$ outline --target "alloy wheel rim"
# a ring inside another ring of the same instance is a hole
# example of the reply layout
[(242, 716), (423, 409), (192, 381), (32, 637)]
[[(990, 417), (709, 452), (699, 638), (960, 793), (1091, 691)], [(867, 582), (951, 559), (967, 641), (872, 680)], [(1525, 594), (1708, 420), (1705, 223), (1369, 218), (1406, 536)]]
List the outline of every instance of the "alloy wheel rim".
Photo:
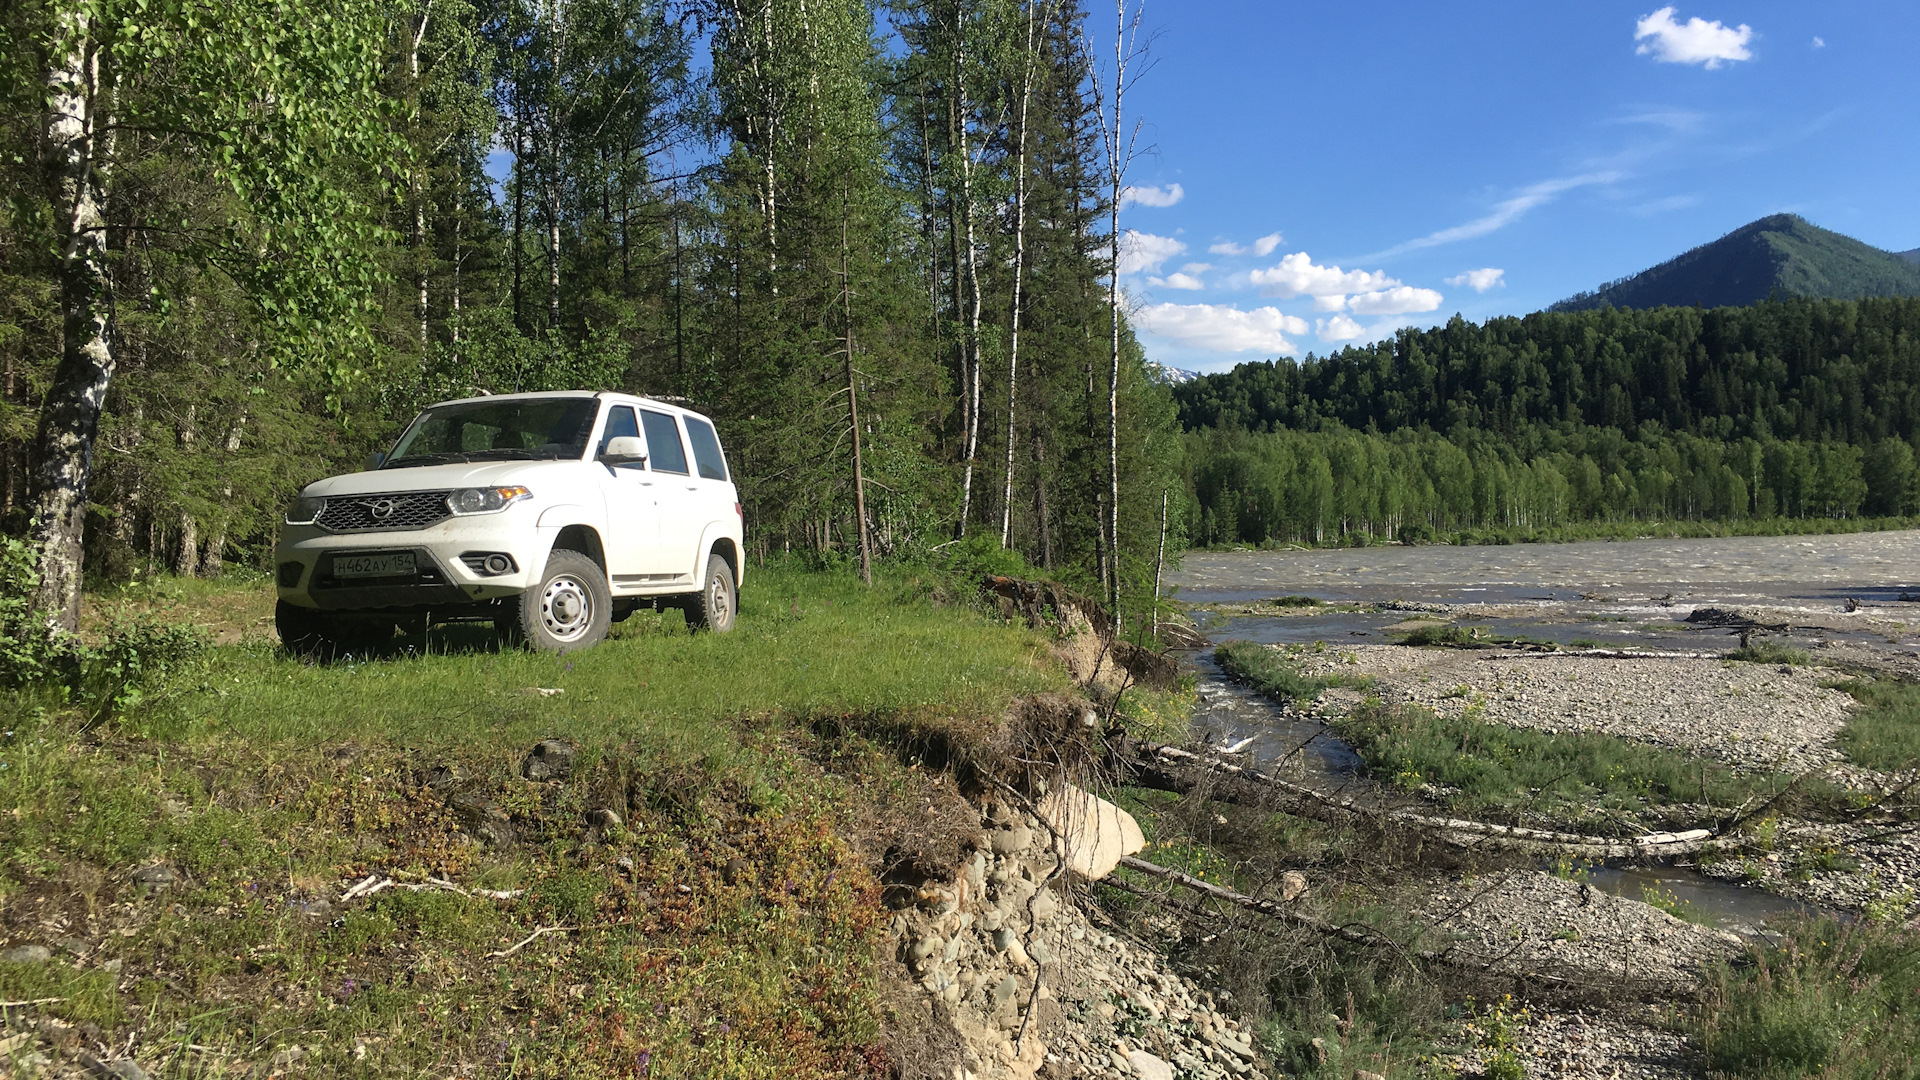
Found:
[(570, 576), (558, 576), (548, 583), (541, 596), (541, 615), (544, 627), (553, 638), (562, 641), (576, 640), (586, 634), (592, 623), (594, 614), (592, 596), (580, 581)]

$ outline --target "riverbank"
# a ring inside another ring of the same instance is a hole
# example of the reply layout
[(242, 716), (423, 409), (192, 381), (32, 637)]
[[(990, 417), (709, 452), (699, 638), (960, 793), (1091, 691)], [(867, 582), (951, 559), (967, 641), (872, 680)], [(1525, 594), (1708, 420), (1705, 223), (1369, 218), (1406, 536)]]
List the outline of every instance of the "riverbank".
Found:
[[(262, 626), (259, 583), (159, 583), (108, 598), (202, 626), (218, 641), (165, 692), (101, 721), (49, 692), (9, 692), (0, 759), (0, 1055), (17, 1066), (71, 1072), (92, 1059), (155, 1075), (878, 1076), (913, 1062), (908, 1004), (919, 998), (891, 923), (895, 884), (935, 874), (979, 842), (978, 785), (1003, 772), (1005, 754), (1065, 746), (1087, 729), (1058, 635), (933, 598), (949, 584), (898, 578), (870, 591), (838, 577), (768, 568), (755, 575), (734, 634), (689, 636), (674, 615), (636, 614), (603, 647), (564, 657), (503, 650), (456, 629), (430, 639), (401, 639), (381, 655), (316, 666), (285, 657)], [(971, 1062), (956, 1045), (926, 1064)]]

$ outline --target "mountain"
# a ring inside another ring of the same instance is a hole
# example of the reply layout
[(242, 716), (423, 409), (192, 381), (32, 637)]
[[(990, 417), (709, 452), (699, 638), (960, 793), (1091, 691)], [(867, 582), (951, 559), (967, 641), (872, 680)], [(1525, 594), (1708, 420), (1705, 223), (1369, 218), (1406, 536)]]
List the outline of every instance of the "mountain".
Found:
[(1200, 377), (1198, 373), (1170, 366), (1154, 361), (1147, 361), (1144, 365), (1148, 377), (1159, 383), (1172, 386), (1179, 386), (1190, 382)]
[(1714, 241), (1636, 275), (1611, 282), (1553, 305), (1551, 311), (1574, 311), (1607, 306), (1644, 309), (1665, 306), (1743, 306), (1777, 295), (1784, 297), (1850, 299), (1872, 296), (1920, 296), (1920, 249), (1898, 255), (1813, 225), (1797, 215), (1781, 214), (1759, 219)]

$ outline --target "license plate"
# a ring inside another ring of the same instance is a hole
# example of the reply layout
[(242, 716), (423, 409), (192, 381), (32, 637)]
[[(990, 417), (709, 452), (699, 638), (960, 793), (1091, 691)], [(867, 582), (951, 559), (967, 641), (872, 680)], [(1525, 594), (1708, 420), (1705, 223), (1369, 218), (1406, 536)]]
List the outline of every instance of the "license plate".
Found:
[(345, 555), (334, 555), (332, 563), (334, 576), (342, 578), (408, 576), (416, 574), (415, 554), (411, 552), (386, 552), (380, 553)]

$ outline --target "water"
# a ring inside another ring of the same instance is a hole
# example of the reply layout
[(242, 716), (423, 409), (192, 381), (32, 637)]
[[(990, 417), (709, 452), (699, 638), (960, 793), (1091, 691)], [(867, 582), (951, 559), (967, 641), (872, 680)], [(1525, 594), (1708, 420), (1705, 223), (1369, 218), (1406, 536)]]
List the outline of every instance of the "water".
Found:
[[(1449, 617), (1459, 625), (1488, 627), (1494, 634), (1605, 648), (1716, 652), (1733, 646), (1734, 631), (1682, 622), (1694, 607), (1762, 606), (1815, 616), (1838, 615), (1850, 600), (1882, 619), (1920, 618), (1920, 603), (1901, 598), (1920, 594), (1920, 530), (1825, 537), (1757, 537), (1481, 547), (1393, 547), (1315, 551), (1192, 553), (1169, 579), (1187, 603), (1243, 605), (1285, 595), (1310, 595), (1334, 608), (1274, 608), (1271, 615), (1201, 613), (1200, 628), (1214, 641), (1241, 640), (1272, 644), (1386, 643), (1414, 611), (1366, 609), (1389, 601), (1450, 605)], [(1239, 748), (1233, 760), (1329, 789), (1372, 790), (1360, 758), (1320, 722), (1284, 709), (1221, 674), (1205, 650), (1188, 658), (1199, 679), (1193, 731), (1215, 749)], [(1814, 910), (1799, 902), (1676, 867), (1594, 866), (1588, 880), (1605, 891), (1638, 899), (1650, 888), (1672, 897), (1707, 922), (1752, 935), (1770, 918)], [(1805, 646), (1824, 640), (1908, 653), (1920, 647), (1902, 635), (1841, 628), (1781, 634), (1784, 643)]]

